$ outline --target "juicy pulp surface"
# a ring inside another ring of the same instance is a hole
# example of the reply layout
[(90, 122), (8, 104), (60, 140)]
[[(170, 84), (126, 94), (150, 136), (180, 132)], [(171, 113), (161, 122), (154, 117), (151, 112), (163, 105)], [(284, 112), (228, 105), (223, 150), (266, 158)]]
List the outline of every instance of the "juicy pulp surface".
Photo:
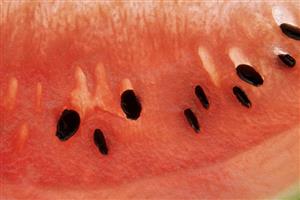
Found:
[[(208, 198), (259, 197), (275, 194), (299, 179), (299, 150), (300, 88), (298, 63), (293, 69), (285, 68), (278, 60), (273, 49), (279, 48), (291, 53), (299, 62), (300, 48), (298, 42), (283, 35), (272, 16), (272, 7), (278, 6), (288, 10), (299, 26), (299, 4), (291, 2), (286, 4), (277, 3), (271, 4), (234, 3), (222, 4), (196, 3), (109, 3), (93, 4), (57, 2), (49, 3), (1, 3), (1, 63), (0, 67), (1, 149), (1, 194), (9, 196), (14, 194), (16, 186), (27, 186), (24, 197), (31, 198), (35, 195), (42, 199), (43, 188), (65, 191), (83, 191), (96, 190), (88, 196), (84, 191), (82, 195), (91, 198), (95, 194), (113, 198), (148, 197), (158, 197), (156, 192), (169, 199), (175, 194), (179, 197), (204, 197)], [(78, 132), (66, 142), (59, 141), (55, 136), (57, 119), (64, 108), (72, 108), (80, 112), (82, 122)], [(249, 62), (264, 78), (264, 84), (257, 88), (242, 81), (236, 76), (235, 65), (229, 55), (233, 47), (244, 54), (243, 62)], [(136, 121), (126, 119), (120, 107), (120, 100), (124, 79), (129, 79), (142, 104), (141, 117)], [(100, 128), (105, 134), (110, 152), (108, 156), (101, 156), (92, 141), (94, 128)], [(242, 86), (252, 102), (252, 109), (245, 109), (235, 98), (231, 90), (234, 85)], [(202, 133), (196, 135), (184, 118), (183, 111), (188, 106), (197, 114)], [(194, 88), (198, 83), (203, 87), (211, 103), (209, 109), (205, 110), (194, 95)], [(17, 82), (16, 98), (10, 99), (10, 89)], [(275, 140), (274, 147), (266, 142)], [(150, 185), (162, 184), (162, 189)], [(269, 160), (269, 164), (263, 165), (264, 159)], [(180, 188), (181, 195), (173, 192)], [(120, 191), (119, 195), (112, 195), (114, 191)], [(270, 170), (276, 165), (280, 170)], [(257, 157), (264, 154), (260, 162)], [(260, 176), (267, 180), (261, 181)], [(266, 171), (260, 167), (266, 166)]]

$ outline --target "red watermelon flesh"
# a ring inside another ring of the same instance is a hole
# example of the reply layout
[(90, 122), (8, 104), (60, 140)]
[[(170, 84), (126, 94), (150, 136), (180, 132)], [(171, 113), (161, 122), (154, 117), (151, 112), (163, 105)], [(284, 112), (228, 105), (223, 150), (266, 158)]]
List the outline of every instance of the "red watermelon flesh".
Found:
[[(132, 198), (143, 199), (206, 198), (219, 199), (272, 197), (299, 181), (299, 146), (300, 94), (299, 67), (287, 68), (277, 57), (278, 52), (288, 52), (298, 61), (300, 56), (299, 42), (288, 37), (279, 29), (279, 22), (285, 22), (300, 26), (299, 4), (295, 2), (281, 3), (245, 3), (139, 2), (109, 2), (95, 3), (53, 1), (49, 2), (1, 2), (1, 19), (0, 112), (1, 190), (0, 197), (6, 199), (125, 199)], [(64, 109), (73, 109), (79, 112), (81, 119), (80, 129), (69, 140), (62, 142), (55, 135), (57, 122)], [(132, 87), (142, 103), (141, 116), (136, 120), (127, 120), (120, 106), (120, 96), (123, 90)], [(236, 74), (235, 65), (249, 63), (264, 77), (263, 86), (256, 87), (241, 80)], [(93, 131), (99, 127), (104, 133), (109, 150), (108, 156), (101, 155), (93, 142)], [(191, 108), (198, 118), (201, 128), (200, 134), (195, 134), (182, 113), (185, 108)], [(248, 109), (240, 104), (231, 91), (235, 85), (244, 89), (252, 103), (252, 107)], [(204, 109), (193, 92), (196, 85), (202, 86), (210, 102), (209, 110)]]

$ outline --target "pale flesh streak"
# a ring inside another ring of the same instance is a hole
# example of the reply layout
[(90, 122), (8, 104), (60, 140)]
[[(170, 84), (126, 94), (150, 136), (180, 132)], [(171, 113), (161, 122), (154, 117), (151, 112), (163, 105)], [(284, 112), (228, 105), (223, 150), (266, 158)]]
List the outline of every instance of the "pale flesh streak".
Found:
[(118, 117), (122, 117), (122, 112), (120, 108), (117, 104), (113, 104), (112, 102), (118, 102), (114, 100), (114, 97), (110, 88), (108, 84), (108, 82), (104, 65), (102, 63), (98, 63), (95, 69), (96, 80), (95, 93), (93, 97), (93, 99), (95, 106), (100, 108), (103, 110), (118, 116)]
[(297, 25), (296, 22), (295, 17), (289, 11), (287, 8), (280, 6), (274, 6), (272, 9), (272, 14), (275, 21), (278, 26), (282, 24), (283, 23), (287, 23), (293, 25)]
[(28, 132), (29, 134), (28, 127), (28, 126), (26, 122), (24, 123), (20, 126), (20, 128), (17, 141), (17, 150), (20, 152), (23, 148), (28, 138)]
[(107, 82), (105, 69), (102, 63), (100, 63), (96, 66), (95, 70), (96, 80), (96, 86), (94, 98), (96, 106), (98, 106), (103, 109), (106, 103), (106, 105), (113, 101), (112, 96), (112, 94), (108, 85)]
[(37, 83), (36, 92), (36, 108), (37, 112), (39, 112), (41, 108), (41, 104), (42, 92), (42, 86), (40, 82)]
[(242, 64), (246, 64), (251, 66), (251, 65), (248, 59), (244, 54), (241, 49), (237, 48), (238, 47), (234, 47), (229, 49), (229, 56), (231, 60), (234, 63), (235, 69), (238, 65)]
[(127, 78), (126, 78), (122, 80), (121, 88), (120, 95), (125, 91), (128, 90), (133, 90), (133, 87), (131, 81)]
[(71, 104), (76, 107), (83, 117), (88, 109), (91, 109), (93, 106), (93, 104), (90, 92), (89, 92), (87, 84), (86, 76), (80, 67), (77, 67), (75, 70), (75, 76), (76, 84), (75, 88), (71, 93)]
[(273, 51), (275, 55), (284, 54), (290, 54), (286, 51), (285, 51), (282, 49), (278, 47), (274, 47)]
[(12, 77), (9, 81), (8, 87), (7, 94), (4, 99), (4, 106), (6, 106), (8, 110), (12, 110), (14, 108), (15, 104), (16, 98), (18, 87), (18, 80), (14, 77)]
[(199, 47), (198, 50), (198, 54), (202, 62), (202, 65), (209, 75), (213, 83), (217, 86), (219, 86), (219, 76), (212, 58), (207, 50), (203, 47)]
[(75, 76), (76, 84), (74, 89), (71, 93), (71, 103), (80, 113), (81, 117), (84, 117), (86, 112), (93, 109), (98, 108), (104, 111), (118, 116), (122, 116), (121, 114), (121, 110), (118, 110), (114, 105), (110, 105), (113, 100), (113, 96), (111, 91), (107, 83), (106, 74), (105, 69), (102, 63), (99, 63), (95, 68), (95, 73), (96, 79), (95, 86), (95, 90), (93, 94), (89, 91), (87, 84), (87, 79), (85, 74), (80, 67), (77, 67), (75, 71)]

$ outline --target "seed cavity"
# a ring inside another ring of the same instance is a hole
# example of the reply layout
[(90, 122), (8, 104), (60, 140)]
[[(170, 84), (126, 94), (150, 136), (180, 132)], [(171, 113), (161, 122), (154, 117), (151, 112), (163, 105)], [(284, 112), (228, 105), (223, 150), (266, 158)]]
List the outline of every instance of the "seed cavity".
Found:
[(142, 109), (141, 104), (139, 100), (132, 89), (124, 91), (121, 95), (121, 107), (123, 111), (128, 119), (137, 120), (139, 117)]
[(242, 80), (252, 85), (257, 86), (258, 86), (262, 85), (264, 81), (263, 80), (262, 76), (251, 66), (246, 64), (241, 64), (237, 66), (236, 70), (237, 74), (241, 80)]
[(62, 141), (66, 141), (67, 140), (75, 134), (79, 127), (80, 123), (80, 118), (79, 114), (75, 111), (73, 110), (69, 110), (65, 109), (62, 113), (58, 121), (57, 126), (56, 136)]
[(240, 88), (240, 87), (237, 86), (233, 87), (233, 92), (236, 97), (242, 105), (248, 108), (252, 107), (251, 106), (251, 103), (245, 92)]
[(279, 54), (278, 56), (281, 61), (288, 67), (291, 68), (295, 66), (296, 62), (296, 61), (291, 55), (287, 54)]
[(297, 40), (300, 40), (300, 28), (296, 26), (286, 23), (282, 23), (280, 26), (281, 29), (284, 34), (290, 38)]
[(108, 149), (105, 138), (103, 132), (99, 129), (95, 129), (94, 134), (94, 142), (98, 149), (101, 154), (106, 155), (108, 154)]
[(197, 134), (198, 133), (200, 132), (200, 128), (199, 123), (197, 118), (193, 112), (189, 107), (188, 109), (186, 109), (184, 110), (184, 114), (187, 120), (190, 125), (194, 130)]
[(200, 85), (197, 85), (195, 88), (195, 93), (197, 97), (201, 103), (204, 108), (207, 109), (209, 108), (209, 102), (207, 97), (204, 91)]

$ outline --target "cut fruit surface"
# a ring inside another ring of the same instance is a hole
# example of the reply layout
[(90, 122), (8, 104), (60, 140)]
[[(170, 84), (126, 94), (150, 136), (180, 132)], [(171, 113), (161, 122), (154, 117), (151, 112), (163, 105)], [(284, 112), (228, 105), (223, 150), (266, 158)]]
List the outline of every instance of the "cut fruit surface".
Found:
[[(293, 68), (285, 67), (277, 55), (290, 53), (296, 61), (300, 60), (300, 46), (298, 41), (285, 35), (280, 28), (280, 23), (289, 23), (300, 27), (300, 3), (292, 2), (228, 3), (190, 2), (107, 2), (87, 3), (79, 1), (27, 2), (6, 2), (1, 2), (0, 37), (1, 41), (0, 86), (0, 164), (1, 188), (0, 197), (6, 199), (120, 199), (195, 198), (228, 199), (239, 198), (248, 199), (273, 197), (290, 186), (299, 183), (300, 160), (299, 156), (300, 88), (300, 70), (297, 62)], [(78, 131), (64, 142), (56, 138), (57, 125), (62, 113), (65, 109), (77, 111), (81, 119)], [(237, 74), (238, 65), (251, 65), (264, 81), (257, 87), (242, 80)], [(130, 119), (122, 106), (122, 95), (125, 91), (134, 91), (135, 98), (131, 95), (126, 105), (130, 107), (129, 112), (140, 102), (139, 114), (134, 113), (134, 119)], [(108, 155), (102, 155), (94, 142), (94, 129), (102, 129), (108, 150)], [(184, 111), (191, 107), (202, 129), (196, 134), (185, 118)], [(251, 102), (251, 108), (243, 107), (231, 90), (236, 86), (242, 88)], [(195, 88), (200, 84), (209, 102), (209, 109), (204, 108), (195, 94)]]

